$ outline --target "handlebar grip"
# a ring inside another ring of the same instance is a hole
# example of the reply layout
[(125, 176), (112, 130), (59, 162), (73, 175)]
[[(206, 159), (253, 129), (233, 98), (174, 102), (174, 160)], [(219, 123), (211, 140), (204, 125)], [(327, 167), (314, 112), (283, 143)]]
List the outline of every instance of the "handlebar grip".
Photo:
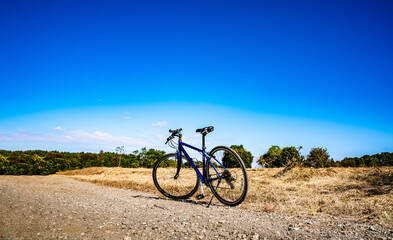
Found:
[(183, 128), (181, 128), (176, 130), (171, 130), (170, 128), (169, 132), (172, 133), (177, 133), (183, 130), (181, 129)]

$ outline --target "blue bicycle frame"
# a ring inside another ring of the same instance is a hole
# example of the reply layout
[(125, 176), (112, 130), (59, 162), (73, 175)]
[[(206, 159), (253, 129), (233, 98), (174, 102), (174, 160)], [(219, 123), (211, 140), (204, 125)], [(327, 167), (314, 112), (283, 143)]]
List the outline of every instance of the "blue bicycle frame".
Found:
[[(177, 173), (179, 173), (181, 166), (182, 153), (185, 153), (184, 154), (191, 165), (197, 173), (202, 183), (206, 183), (209, 182), (222, 178), (222, 175), (217, 171), (216, 167), (212, 164), (211, 159), (212, 157), (222, 168), (226, 169), (216, 158), (211, 156), (207, 154), (204, 148), (200, 149), (183, 142), (179, 140), (177, 156), (178, 160)], [(183, 146), (185, 146), (201, 153), (202, 153), (203, 173), (203, 175), (196, 166), (192, 159), (185, 150)], [(218, 177), (214, 178), (208, 179), (207, 178), (206, 166), (208, 163), (211, 165), (217, 174)]]

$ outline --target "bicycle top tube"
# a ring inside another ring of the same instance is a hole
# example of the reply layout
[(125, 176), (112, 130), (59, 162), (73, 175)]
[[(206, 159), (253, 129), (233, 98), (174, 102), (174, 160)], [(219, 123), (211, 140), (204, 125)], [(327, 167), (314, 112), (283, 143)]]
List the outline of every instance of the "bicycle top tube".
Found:
[(204, 150), (198, 148), (188, 144), (181, 141), (179, 141), (179, 145), (183, 145), (199, 152), (203, 152)]

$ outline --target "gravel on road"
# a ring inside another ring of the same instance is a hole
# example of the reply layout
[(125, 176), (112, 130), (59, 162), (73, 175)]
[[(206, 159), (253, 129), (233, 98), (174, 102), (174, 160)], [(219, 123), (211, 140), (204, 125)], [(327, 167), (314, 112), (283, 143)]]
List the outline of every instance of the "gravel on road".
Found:
[(0, 239), (317, 239), (393, 239), (393, 229), (389, 229), (379, 225), (361, 224), (328, 216), (308, 217), (291, 216), (278, 213), (270, 213), (245, 210), (237, 207), (228, 207), (221, 205), (216, 199), (213, 205), (207, 208), (208, 199), (204, 201), (174, 201), (154, 194), (101, 186), (90, 183), (82, 182), (59, 176), (0, 176)]

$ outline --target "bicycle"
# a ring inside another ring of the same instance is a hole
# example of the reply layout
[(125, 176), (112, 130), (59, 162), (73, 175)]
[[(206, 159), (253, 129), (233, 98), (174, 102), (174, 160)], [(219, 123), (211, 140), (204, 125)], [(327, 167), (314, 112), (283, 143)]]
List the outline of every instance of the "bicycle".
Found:
[[(164, 196), (177, 200), (189, 198), (194, 195), (200, 186), (201, 188), (201, 194), (195, 197), (199, 200), (205, 197), (203, 188), (203, 184), (208, 185), (213, 194), (208, 205), (209, 208), (214, 196), (222, 203), (231, 206), (236, 206), (243, 202), (246, 196), (248, 188), (247, 172), (244, 163), (238, 154), (230, 148), (225, 146), (218, 146), (214, 148), (209, 152), (206, 152), (205, 141), (205, 136), (215, 129), (211, 126), (195, 130), (197, 133), (201, 133), (202, 137), (202, 149), (197, 148), (182, 141), (181, 128), (176, 130), (168, 130), (171, 134), (167, 139), (166, 144), (177, 150), (176, 153), (170, 153), (163, 156), (154, 164), (153, 171), (153, 180), (156, 187)], [(202, 162), (197, 163), (189, 156), (184, 147), (187, 147), (198, 152), (202, 155)], [(173, 141), (175, 137), (178, 137), (178, 142)], [(202, 174), (200, 169), (202, 163)]]

